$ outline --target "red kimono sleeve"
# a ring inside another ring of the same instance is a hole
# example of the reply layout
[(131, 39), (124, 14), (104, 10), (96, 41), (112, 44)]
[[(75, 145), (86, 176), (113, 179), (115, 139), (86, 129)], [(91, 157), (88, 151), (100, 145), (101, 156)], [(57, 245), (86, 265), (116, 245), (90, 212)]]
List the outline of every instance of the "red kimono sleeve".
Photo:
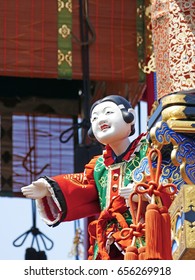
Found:
[[(51, 203), (51, 199), (45, 198), (42, 201), (41, 212), (51, 221), (55, 221), (51, 225), (55, 226), (61, 222), (66, 221), (70, 221), (78, 219), (95, 215), (100, 212), (100, 207), (98, 194), (96, 186), (93, 175), (94, 167), (97, 157), (95, 157), (85, 166), (85, 170), (83, 173), (69, 174), (63, 174), (49, 178), (50, 177), (44, 177), (51, 186), (52, 188), (54, 198)], [(58, 221), (56, 221), (56, 215), (60, 216), (59, 217)]]

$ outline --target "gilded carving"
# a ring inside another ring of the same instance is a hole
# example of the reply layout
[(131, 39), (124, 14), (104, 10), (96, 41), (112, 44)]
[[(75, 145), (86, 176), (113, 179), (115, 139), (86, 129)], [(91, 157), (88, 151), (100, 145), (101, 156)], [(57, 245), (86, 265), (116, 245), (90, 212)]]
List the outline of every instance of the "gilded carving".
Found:
[(184, 260), (191, 259), (195, 259), (195, 185), (183, 185), (175, 199), (169, 209), (169, 211), (171, 218), (172, 241), (173, 257), (175, 259), (180, 259)]
[(170, 144), (174, 145), (171, 153), (171, 157), (172, 161), (175, 166), (179, 166), (182, 177), (187, 184), (194, 184), (195, 182), (195, 148), (194, 150), (195, 144), (195, 140), (193, 137), (189, 137), (184, 134), (177, 133), (173, 130), (168, 127), (167, 123), (163, 122), (158, 122), (155, 127), (151, 128), (150, 135), (152, 143), (156, 148), (160, 149), (164, 146)]

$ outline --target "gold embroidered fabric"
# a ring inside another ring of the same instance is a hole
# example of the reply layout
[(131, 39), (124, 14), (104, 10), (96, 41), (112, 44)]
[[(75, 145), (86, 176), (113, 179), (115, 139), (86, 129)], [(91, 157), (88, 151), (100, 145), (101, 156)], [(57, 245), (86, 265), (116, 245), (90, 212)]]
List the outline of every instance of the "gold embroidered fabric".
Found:
[(72, 76), (72, 44), (71, 40), (72, 18), (72, 0), (58, 0), (58, 76), (62, 78), (71, 78)]
[(180, 0), (152, 0), (152, 19), (153, 41), (156, 60), (157, 79), (158, 83), (157, 87), (158, 89), (158, 99), (159, 99), (168, 94), (184, 90), (194, 89), (195, 85), (195, 13), (195, 2), (192, 0), (188, 1)]

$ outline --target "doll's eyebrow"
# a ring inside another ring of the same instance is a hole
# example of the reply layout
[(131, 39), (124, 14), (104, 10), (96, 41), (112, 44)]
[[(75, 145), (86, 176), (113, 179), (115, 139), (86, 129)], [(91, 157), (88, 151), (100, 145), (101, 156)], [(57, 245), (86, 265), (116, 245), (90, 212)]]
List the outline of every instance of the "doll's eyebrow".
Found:
[[(108, 106), (102, 109), (102, 110), (104, 113), (107, 109), (112, 110), (113, 110), (113, 108)], [(99, 110), (95, 111), (92, 111), (92, 116), (94, 114), (98, 114)]]
[(93, 111), (91, 115), (91, 116), (96, 115), (99, 113), (95, 111)]

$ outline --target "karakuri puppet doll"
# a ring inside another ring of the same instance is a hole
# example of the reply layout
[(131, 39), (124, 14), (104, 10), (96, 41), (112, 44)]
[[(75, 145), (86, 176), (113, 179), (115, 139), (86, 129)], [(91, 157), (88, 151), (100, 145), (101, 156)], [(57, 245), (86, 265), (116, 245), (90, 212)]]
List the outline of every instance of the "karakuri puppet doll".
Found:
[[(130, 236), (126, 236), (121, 233), (132, 224), (132, 216), (129, 210), (128, 198), (134, 189), (134, 183), (132, 179), (132, 172), (136, 168), (143, 157), (145, 157), (148, 149), (146, 134), (142, 134), (131, 143), (130, 137), (135, 133), (135, 112), (130, 103), (123, 97), (116, 95), (111, 95), (95, 102), (92, 106), (90, 113), (91, 126), (88, 133), (90, 138), (94, 138), (99, 142), (105, 146), (102, 154), (91, 159), (82, 173), (68, 174), (62, 174), (52, 177), (44, 176), (21, 189), (24, 196), (32, 199), (36, 199), (37, 206), (41, 217), (46, 224), (53, 227), (58, 225), (62, 222), (71, 221), (86, 217), (94, 216), (98, 219), (91, 222), (88, 228), (89, 232), (90, 246), (88, 251), (89, 259), (124, 259), (125, 250), (132, 241)], [(144, 207), (141, 208), (140, 219), (144, 218)]]

